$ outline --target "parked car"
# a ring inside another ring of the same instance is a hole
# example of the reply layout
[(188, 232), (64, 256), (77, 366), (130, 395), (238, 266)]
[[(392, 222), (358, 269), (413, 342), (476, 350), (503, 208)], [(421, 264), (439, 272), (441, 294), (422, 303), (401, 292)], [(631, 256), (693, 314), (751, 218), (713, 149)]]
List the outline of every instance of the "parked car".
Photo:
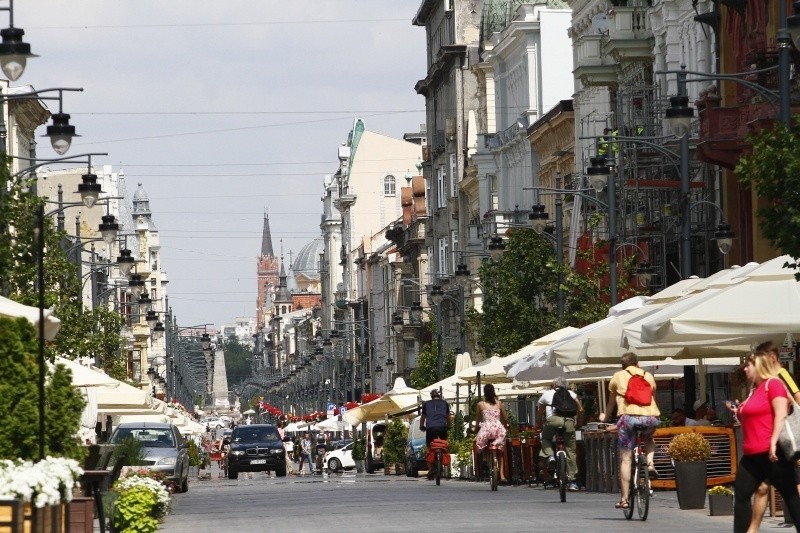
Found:
[(201, 424), (208, 427), (213, 430), (214, 429), (223, 428), (226, 426), (226, 422), (221, 419), (222, 418), (216, 417), (207, 417), (200, 421)]
[(323, 459), (323, 469), (328, 469), (329, 472), (336, 473), (342, 470), (348, 470), (355, 467), (355, 463), (352, 457), (353, 441), (343, 447), (326, 453)]
[(189, 469), (188, 452), (188, 445), (176, 426), (170, 423), (150, 422), (127, 422), (119, 424), (112, 434), (109, 440), (109, 444), (120, 444), (127, 438), (133, 438), (141, 443), (143, 451), (144, 467), (150, 470), (162, 473), (174, 483), (178, 492), (188, 492), (188, 473)]
[(230, 447), (226, 459), (226, 467), (229, 479), (237, 479), (239, 472), (253, 472), (274, 471), (277, 477), (286, 477), (286, 453), (277, 428), (271, 424), (252, 424), (237, 426), (232, 430)]
[(367, 431), (367, 444), (365, 466), (367, 473), (374, 473), (376, 470), (384, 467), (383, 452), (384, 437), (386, 430), (386, 423), (374, 423)]
[(419, 426), (421, 416), (416, 416), (412, 421), (408, 430), (406, 452), (406, 475), (409, 477), (418, 477), (420, 470), (428, 471), (428, 466), (426, 460), (427, 449), (425, 432), (421, 430)]

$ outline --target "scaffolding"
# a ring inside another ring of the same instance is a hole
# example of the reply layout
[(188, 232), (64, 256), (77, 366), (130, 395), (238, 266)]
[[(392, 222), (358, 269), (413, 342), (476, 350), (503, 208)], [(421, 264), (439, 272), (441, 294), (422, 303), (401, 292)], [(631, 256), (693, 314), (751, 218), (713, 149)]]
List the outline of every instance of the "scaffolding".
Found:
[[(628, 78), (628, 82), (612, 91), (612, 110), (605, 116), (592, 115), (583, 117), (580, 130), (594, 136), (599, 129), (595, 123), (599, 121), (609, 130), (594, 142), (585, 143), (582, 147), (582, 169), (590, 167), (590, 158), (596, 156), (601, 145), (605, 147), (605, 156), (614, 170), (617, 181), (617, 255), (623, 257), (634, 255), (639, 262), (646, 262), (656, 269), (649, 286), (650, 292), (656, 292), (689, 275), (681, 272), (679, 256), (681, 233), (681, 188), (679, 142), (665, 127), (664, 113), (669, 101), (662, 94), (659, 86), (647, 82), (646, 76), (634, 71)], [(713, 167), (694, 158), (698, 139), (696, 122), (690, 134), (689, 191), (688, 206), (691, 224), (691, 244), (692, 274), (705, 276), (722, 268), (722, 258), (712, 240), (717, 221), (717, 213), (713, 206), (718, 195), (716, 174)], [(599, 209), (590, 202), (582, 202), (581, 209), (582, 221), (577, 225), (573, 216), (573, 229), (587, 228), (587, 218)], [(569, 186), (586, 190), (585, 177), (581, 174)], [(598, 200), (607, 205), (607, 190), (595, 193)], [(600, 226), (596, 229), (604, 239), (608, 237), (608, 228)]]

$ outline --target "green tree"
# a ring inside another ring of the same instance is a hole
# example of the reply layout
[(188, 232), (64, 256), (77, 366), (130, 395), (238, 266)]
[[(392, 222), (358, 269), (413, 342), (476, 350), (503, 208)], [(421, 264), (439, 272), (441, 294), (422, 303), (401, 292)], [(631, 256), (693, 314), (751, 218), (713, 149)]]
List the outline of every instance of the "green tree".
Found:
[(503, 356), (510, 354), (534, 340), (556, 329), (559, 321), (554, 306), (558, 287), (554, 248), (547, 238), (531, 230), (519, 230), (511, 233), (506, 244), (506, 249), (501, 259), (484, 263), (480, 270), (480, 277), (483, 283), (483, 313), (470, 312), (469, 320), (476, 332), (480, 349), (488, 356), (495, 354)]
[[(755, 190), (759, 200), (756, 212), (762, 234), (770, 241), (771, 245), (794, 258), (800, 257), (800, 154), (797, 149), (800, 135), (795, 127), (789, 127), (779, 123), (771, 130), (763, 130), (748, 137), (752, 145), (752, 153), (740, 159), (735, 169), (737, 179)], [(800, 268), (798, 261), (789, 261), (788, 266), (794, 269)], [(800, 282), (800, 271), (794, 275)]]
[[(0, 424), (0, 459), (38, 459), (39, 398), (38, 385), (39, 374), (37, 334), (32, 324), (24, 319), (11, 319), (0, 316), (0, 330), (2, 337), (0, 344)], [(84, 404), (83, 396), (71, 383), (71, 373), (58, 364), (54, 370), (47, 370), (48, 377), (45, 392), (46, 405), (45, 438), (45, 454), (81, 459), (84, 451), (76, 437)]]
[[(44, 299), (46, 308), (51, 308), (62, 324), (55, 340), (47, 345), (47, 355), (50, 360), (57, 354), (68, 358), (87, 357), (96, 358), (107, 373), (117, 379), (125, 377), (125, 366), (119, 352), (125, 341), (120, 335), (123, 319), (120, 314), (103, 307), (87, 311), (82, 310), (81, 283), (76, 268), (64, 251), (70, 246), (65, 233), (57, 231), (51, 220), (46, 220), (44, 226), (45, 253), (44, 258)], [(36, 214), (45, 201), (31, 192), (33, 181), (28, 178), (10, 178), (7, 159), (0, 163), (0, 245), (0, 293), (17, 302), (33, 306), (39, 306), (37, 261), (38, 249), (38, 223)]]
[(252, 350), (240, 344), (237, 338), (233, 335), (223, 342), (223, 349), (225, 356), (225, 368), (227, 379), (229, 384), (238, 384), (252, 375), (252, 363), (253, 355)]
[[(410, 385), (415, 388), (421, 389), (439, 381), (438, 374), (438, 344), (434, 333), (433, 338), (429, 343), (422, 345), (416, 361), (416, 368), (412, 369), (410, 375)], [(442, 353), (442, 378), (450, 376), (455, 372), (455, 354), (450, 350)], [(436, 328), (435, 320), (426, 324), (426, 326), (432, 334)]]

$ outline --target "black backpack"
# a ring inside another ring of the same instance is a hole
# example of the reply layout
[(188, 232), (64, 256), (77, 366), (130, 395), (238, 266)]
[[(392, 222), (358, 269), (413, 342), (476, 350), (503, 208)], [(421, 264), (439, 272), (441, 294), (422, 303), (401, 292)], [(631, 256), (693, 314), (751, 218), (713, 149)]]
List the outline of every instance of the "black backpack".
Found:
[(556, 415), (567, 417), (573, 417), (577, 415), (577, 402), (572, 396), (567, 388), (563, 387), (557, 387), (551, 403)]

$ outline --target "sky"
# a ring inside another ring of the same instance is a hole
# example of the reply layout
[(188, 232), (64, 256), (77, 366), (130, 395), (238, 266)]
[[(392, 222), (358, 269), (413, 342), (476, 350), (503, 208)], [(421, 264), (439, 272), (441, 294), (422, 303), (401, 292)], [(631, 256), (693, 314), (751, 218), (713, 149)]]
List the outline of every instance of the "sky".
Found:
[[(268, 212), (275, 251), (283, 249), (287, 268), (290, 255), (319, 234), (324, 176), (337, 171), (337, 148), (344, 142), (356, 116), (364, 120), (367, 130), (397, 138), (418, 130), (424, 121), (424, 98), (414, 92), (415, 83), (426, 76), (425, 30), (410, 23), (422, 0), (211, 1), (207, 0), (27, 0), (14, 3), (14, 26), (22, 28), (34, 54), (21, 78), (12, 85), (31, 85), (38, 90), (57, 87), (83, 87), (83, 92), (64, 92), (63, 105), (79, 135), (66, 155), (107, 151), (108, 157), (92, 158), (95, 165), (109, 164), (124, 172), (130, 197), (141, 182), (149, 197), (153, 220), (160, 233), (162, 269), (167, 271), (169, 302), (180, 326), (230, 323), (240, 316), (256, 316), (256, 259), (260, 251), (264, 212)], [(36, 148), (39, 158), (56, 157), (44, 138)], [(47, 106), (55, 113), (59, 103), (50, 101)]]

